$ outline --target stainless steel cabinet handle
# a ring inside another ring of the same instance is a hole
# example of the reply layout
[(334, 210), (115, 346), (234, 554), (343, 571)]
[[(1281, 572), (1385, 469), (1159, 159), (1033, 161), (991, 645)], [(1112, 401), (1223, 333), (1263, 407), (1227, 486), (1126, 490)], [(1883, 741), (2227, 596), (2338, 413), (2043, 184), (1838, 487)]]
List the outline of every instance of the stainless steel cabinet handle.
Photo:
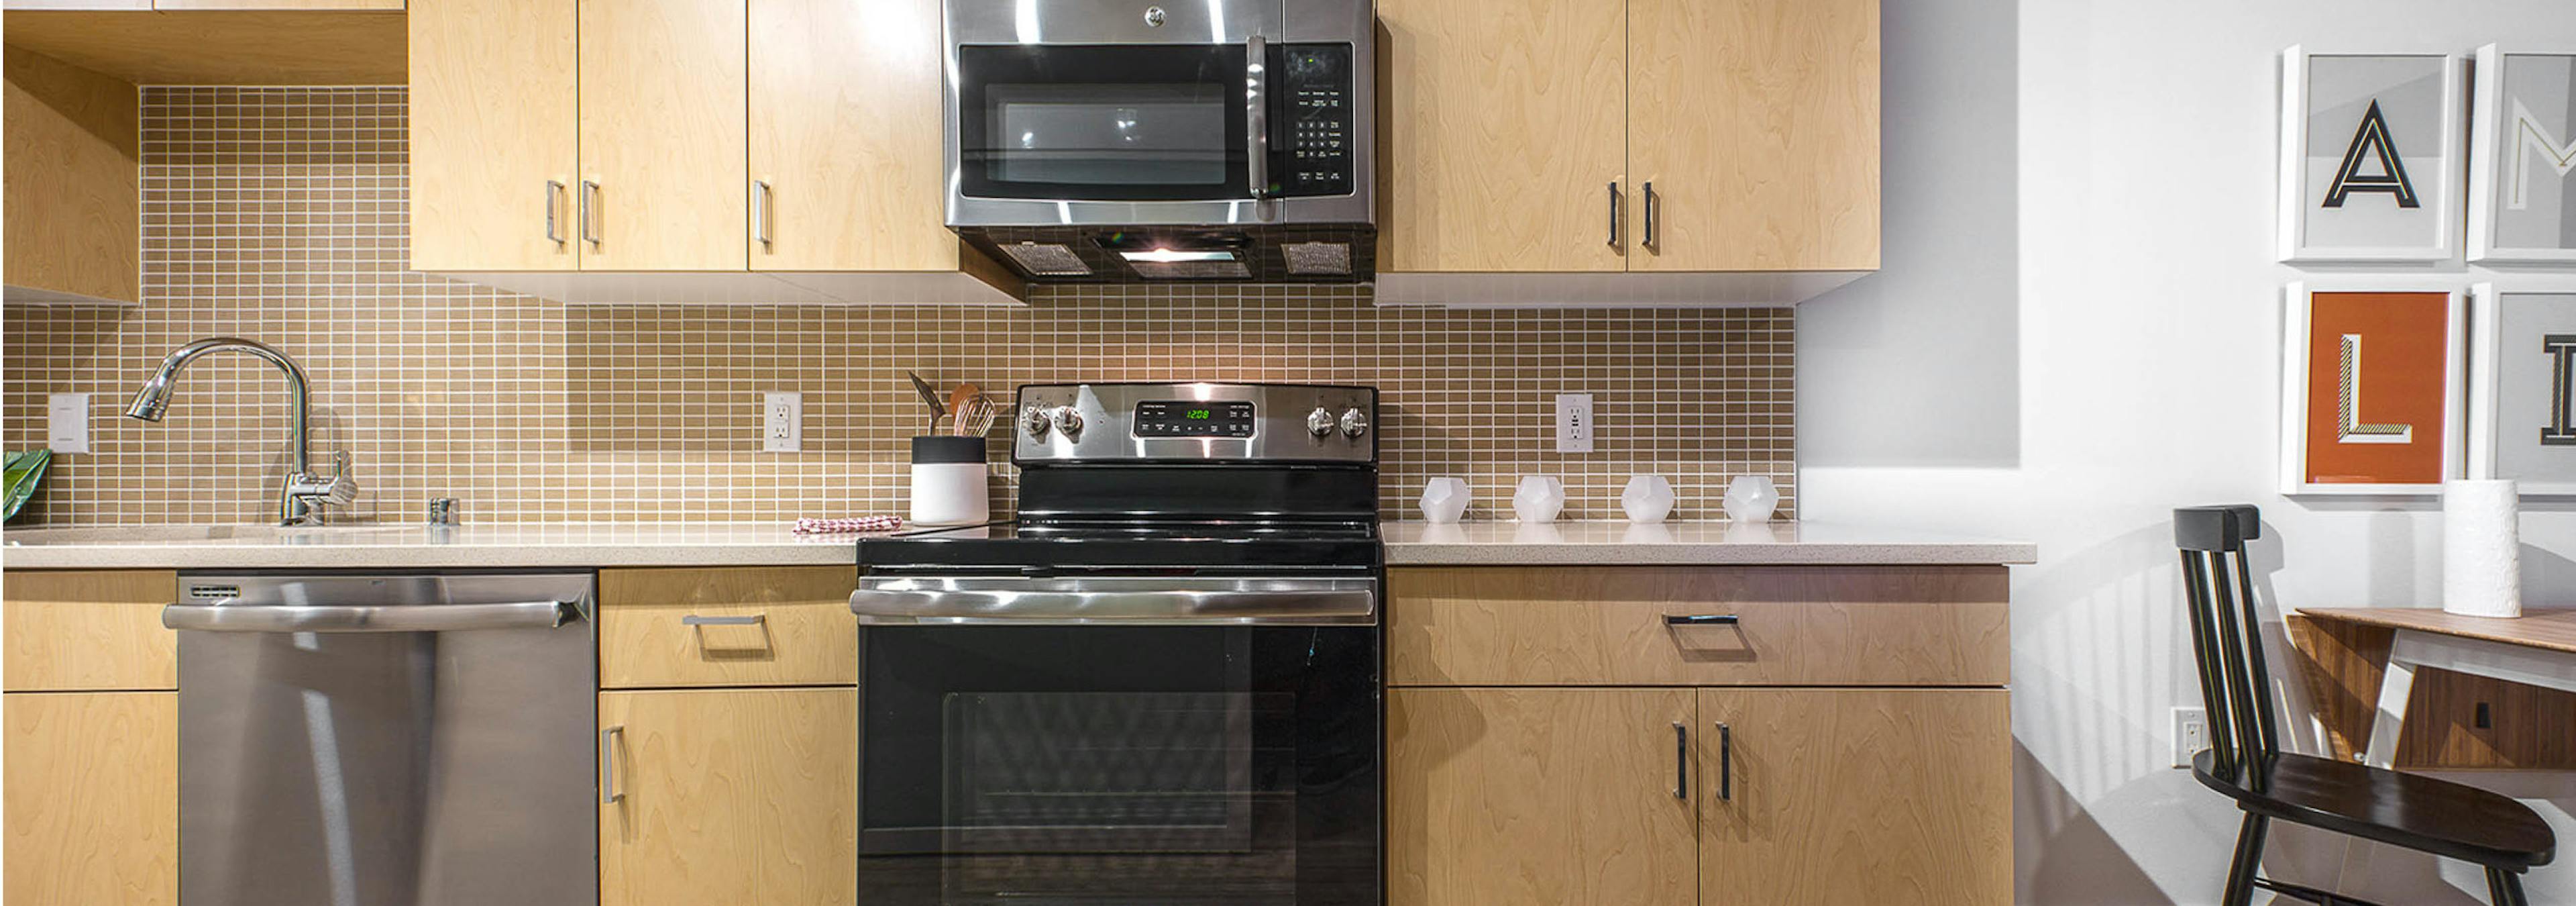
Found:
[(1267, 97), (1266, 40), (1256, 33), (1246, 39), (1247, 170), (1250, 196), (1257, 201), (1268, 195), (1268, 137), (1266, 119)]
[(682, 624), (689, 626), (728, 626), (761, 625), (765, 620), (765, 615), (758, 614), (745, 616), (708, 616), (692, 614), (681, 617)]
[(162, 609), (162, 625), (175, 630), (234, 632), (427, 632), (503, 629), (551, 629), (582, 618), (581, 606), (576, 602), (535, 601), (485, 604), (359, 606), (296, 605), (171, 604)]
[(586, 179), (581, 181), (578, 217), (582, 239), (596, 246), (601, 242), (600, 233), (595, 224), (597, 202), (600, 186), (596, 181)]
[(768, 203), (770, 192), (770, 185), (765, 181), (754, 180), (753, 185), (754, 189), (752, 198), (753, 206), (752, 214), (756, 242), (765, 247), (772, 244), (769, 228)]
[(1702, 625), (1737, 625), (1740, 621), (1739, 616), (1732, 614), (1718, 614), (1696, 615), (1671, 614), (1663, 616), (1664, 622), (1669, 626)]
[(1651, 181), (1642, 183), (1644, 222), (1642, 244), (1651, 249), (1657, 246), (1658, 197)]
[(1672, 726), (1675, 738), (1676, 764), (1676, 783), (1674, 794), (1677, 799), (1688, 799), (1688, 770), (1689, 762), (1687, 732), (1687, 725), (1681, 722), (1673, 722)]
[(1609, 230), (1606, 245), (1615, 249), (1620, 245), (1621, 227), (1620, 203), (1621, 201), (1618, 182), (1614, 180), (1608, 183)]
[(561, 181), (549, 179), (545, 182), (544, 215), (545, 235), (548, 240), (560, 245), (566, 242), (559, 229), (558, 214), (565, 186)]
[(613, 804), (623, 800), (623, 793), (616, 790), (614, 768), (614, 751), (613, 740), (622, 738), (623, 725), (614, 725), (600, 730), (599, 755), (599, 781), (601, 792), (600, 804)]
[(1732, 801), (1731, 758), (1731, 729), (1729, 725), (1719, 721), (1716, 725), (1719, 736), (1719, 754), (1720, 782), (1718, 796), (1721, 801)]

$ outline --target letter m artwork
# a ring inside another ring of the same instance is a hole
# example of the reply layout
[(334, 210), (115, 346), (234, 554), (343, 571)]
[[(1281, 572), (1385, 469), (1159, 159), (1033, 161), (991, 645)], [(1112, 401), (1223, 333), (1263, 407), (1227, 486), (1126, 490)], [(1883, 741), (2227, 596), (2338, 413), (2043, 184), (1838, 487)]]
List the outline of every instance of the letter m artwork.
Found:
[[(2381, 192), (2391, 194), (2400, 208), (2419, 208), (2420, 203), (2395, 146), (2378, 102), (2372, 100), (2345, 154), (2322, 204), (2326, 208), (2341, 208), (2350, 194), (2360, 192)], [(2362, 173), (2365, 155), (2377, 156), (2378, 173)]]

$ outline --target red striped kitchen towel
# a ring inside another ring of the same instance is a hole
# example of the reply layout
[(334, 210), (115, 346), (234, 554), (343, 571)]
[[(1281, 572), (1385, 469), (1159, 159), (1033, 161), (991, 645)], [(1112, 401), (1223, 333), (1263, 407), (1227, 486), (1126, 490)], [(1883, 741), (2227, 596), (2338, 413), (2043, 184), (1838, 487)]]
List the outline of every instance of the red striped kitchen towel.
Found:
[(900, 527), (903, 523), (902, 518), (891, 516), (869, 516), (865, 517), (821, 519), (813, 518), (799, 518), (791, 531), (797, 534), (835, 534), (889, 531)]

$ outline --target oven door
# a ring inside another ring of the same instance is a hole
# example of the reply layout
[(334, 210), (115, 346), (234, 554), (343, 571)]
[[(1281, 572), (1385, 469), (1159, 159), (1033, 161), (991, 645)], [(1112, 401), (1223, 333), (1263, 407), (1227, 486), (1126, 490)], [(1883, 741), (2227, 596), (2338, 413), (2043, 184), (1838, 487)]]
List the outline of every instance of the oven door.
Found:
[[(1346, 580), (1303, 592), (1271, 579), (1267, 589), (1198, 579), (892, 579), (870, 576), (852, 601), (862, 619), (858, 901), (878, 906), (1201, 904), (1208, 906), (1376, 906), (1380, 901), (1379, 640), (1374, 618), (1374, 579)], [(1370, 608), (1364, 617), (1321, 615), (1351, 603), (1349, 582), (1366, 582)]]

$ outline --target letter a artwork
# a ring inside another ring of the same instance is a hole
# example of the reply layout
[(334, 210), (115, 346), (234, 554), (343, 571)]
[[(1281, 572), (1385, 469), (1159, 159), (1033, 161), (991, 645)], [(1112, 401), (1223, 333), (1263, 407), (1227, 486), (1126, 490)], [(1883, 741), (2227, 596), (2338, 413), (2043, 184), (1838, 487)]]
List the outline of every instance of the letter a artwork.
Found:
[[(2324, 208), (2342, 208), (2349, 194), (2357, 192), (2384, 192), (2393, 195), (2399, 208), (2420, 208), (2420, 203), (2393, 141), (2378, 101), (2372, 100), (2342, 160), (2335, 177), (2322, 203)], [(2365, 174), (2360, 172), (2365, 151), (2379, 157), (2379, 174)]]

